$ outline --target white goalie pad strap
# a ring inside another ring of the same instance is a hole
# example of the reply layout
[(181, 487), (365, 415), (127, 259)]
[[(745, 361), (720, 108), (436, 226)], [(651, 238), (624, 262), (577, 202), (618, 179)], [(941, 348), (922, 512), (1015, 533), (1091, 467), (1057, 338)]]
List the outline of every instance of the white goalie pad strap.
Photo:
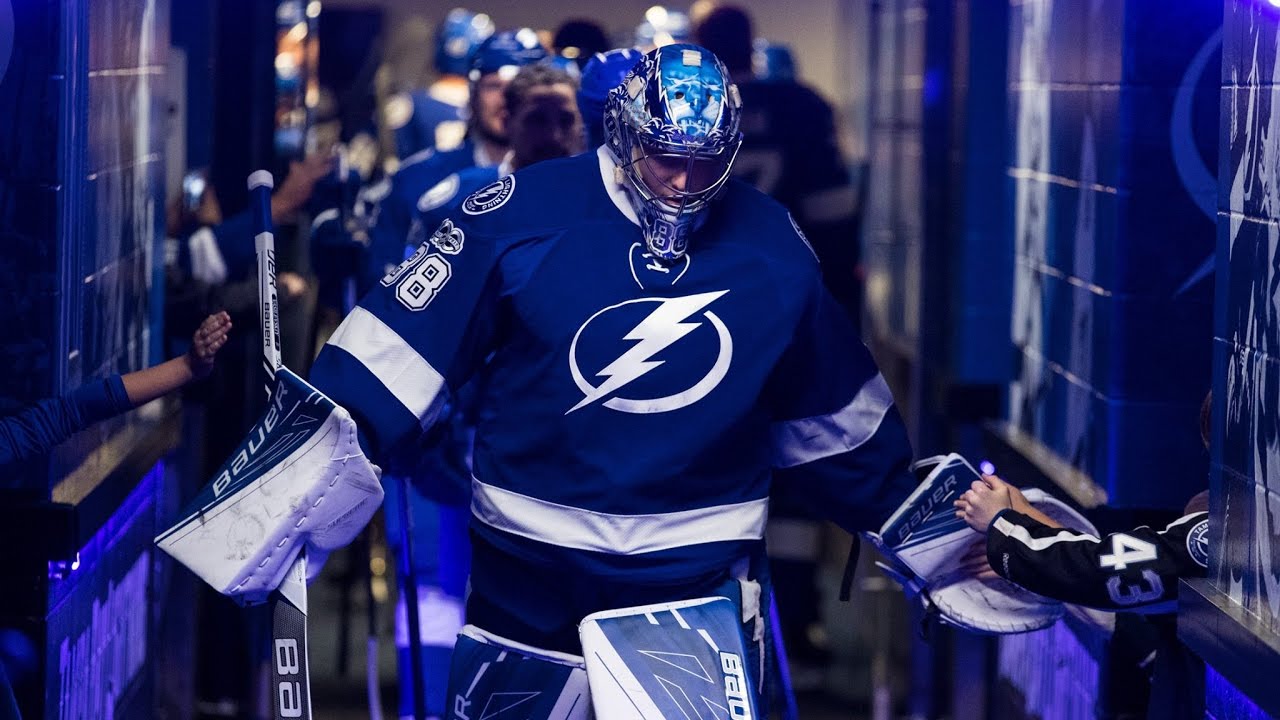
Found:
[(517, 642), (484, 630), (474, 625), (464, 625), (459, 634), (484, 644), (515, 652), (525, 656), (573, 668), (585, 668), (583, 656), (543, 649)]
[(752, 677), (754, 670), (743, 639), (740, 607), (728, 598), (714, 597), (601, 612), (586, 617), (579, 626), (595, 715), (603, 720), (662, 720), (666, 718), (726, 717), (753, 720), (760, 717)]
[(187, 510), (182, 520), (156, 539), (157, 545), (222, 593), (254, 603), (278, 586), (301, 549), (307, 548), (309, 576), (313, 578), (328, 553), (352, 542), (376, 511), (383, 497), (378, 469), (369, 462), (359, 446), (356, 427), (349, 414), (284, 367), (280, 370), (268, 411), (251, 432), (250, 436)]

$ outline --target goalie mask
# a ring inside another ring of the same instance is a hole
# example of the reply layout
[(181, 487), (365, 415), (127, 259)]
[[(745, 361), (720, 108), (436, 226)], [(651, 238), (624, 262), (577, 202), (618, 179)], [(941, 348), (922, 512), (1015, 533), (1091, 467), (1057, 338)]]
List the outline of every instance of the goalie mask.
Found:
[(661, 47), (645, 55), (608, 97), (604, 116), (606, 143), (623, 174), (623, 184), (632, 198), (649, 253), (664, 261), (672, 262), (685, 255), (691, 234), (704, 222), (708, 206), (725, 186), (742, 140), (739, 128), (742, 101), (723, 64), (709, 51), (691, 44), (678, 44)]

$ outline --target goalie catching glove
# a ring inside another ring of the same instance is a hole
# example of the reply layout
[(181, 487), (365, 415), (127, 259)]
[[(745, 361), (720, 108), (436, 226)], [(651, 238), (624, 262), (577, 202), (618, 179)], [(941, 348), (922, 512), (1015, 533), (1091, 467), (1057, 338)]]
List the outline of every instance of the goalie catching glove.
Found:
[[(1000, 577), (978, 578), (978, 572), (985, 564), (987, 538), (956, 517), (953, 503), (981, 476), (958, 454), (918, 462), (917, 467), (933, 467), (930, 473), (877, 533), (868, 537), (890, 562), (877, 564), (942, 621), (981, 634), (1008, 634), (1034, 631), (1052, 625), (1066, 612), (1063, 604), (1031, 592)], [(1029, 503), (1066, 527), (1096, 534), (1094, 526), (1068, 506), (1037, 489), (1022, 491)]]
[(315, 578), (329, 552), (350, 543), (374, 515), (383, 498), (379, 469), (370, 463), (359, 445), (356, 426), (349, 413), (289, 370), (280, 367), (267, 412), (252, 429), (244, 443), (184, 512), (182, 520), (155, 539), (158, 546), (222, 593), (250, 603), (263, 601), (281, 582), (301, 550), (307, 549), (309, 580)]

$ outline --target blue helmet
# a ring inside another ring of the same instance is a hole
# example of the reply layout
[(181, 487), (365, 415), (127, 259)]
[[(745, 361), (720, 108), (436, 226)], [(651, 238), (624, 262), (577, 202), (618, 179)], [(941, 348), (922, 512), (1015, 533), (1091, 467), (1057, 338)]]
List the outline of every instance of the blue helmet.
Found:
[(624, 185), (631, 195), (649, 252), (667, 262), (681, 258), (688, 249), (689, 237), (703, 222), (709, 204), (724, 187), (743, 138), (739, 128), (742, 100), (724, 65), (710, 51), (692, 44), (671, 44), (645, 54), (608, 97), (603, 121), (608, 146), (625, 178)]
[(594, 148), (604, 144), (603, 119), (606, 101), (610, 92), (621, 84), (627, 72), (633, 68), (643, 55), (640, 51), (632, 48), (623, 48), (595, 54), (583, 68), (577, 98), (578, 105), (587, 133), (588, 148)]
[(465, 76), (470, 69), (472, 56), (478, 47), (495, 32), (495, 27), (488, 15), (474, 13), (462, 8), (455, 8), (448, 13), (438, 29), (436, 37), (435, 66), (441, 74)]
[(689, 42), (692, 38), (692, 29), (690, 19), (686, 13), (661, 6), (652, 6), (645, 12), (645, 19), (635, 30), (635, 45), (644, 48)]
[(541, 45), (535, 31), (529, 28), (522, 28), (514, 31), (502, 31), (489, 38), (481, 45), (472, 58), (469, 78), (474, 81), (485, 75), (501, 71), (505, 68), (515, 68), (536, 63), (549, 57), (546, 49)]
[(547, 63), (553, 67), (563, 71), (576, 81), (580, 81), (581, 77), (581, 68), (575, 59), (559, 54), (548, 56)]
[(753, 54), (752, 58), (753, 74), (757, 79), (767, 82), (793, 82), (796, 78), (796, 68), (793, 54), (788, 46), (771, 42), (758, 38), (753, 44)]

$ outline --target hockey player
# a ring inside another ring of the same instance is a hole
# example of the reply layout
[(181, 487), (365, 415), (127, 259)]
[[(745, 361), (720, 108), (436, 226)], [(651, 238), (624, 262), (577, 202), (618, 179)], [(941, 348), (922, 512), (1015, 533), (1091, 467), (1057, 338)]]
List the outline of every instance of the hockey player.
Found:
[(519, 68), (545, 59), (547, 55), (532, 29), (500, 32), (486, 40), (472, 57), (469, 75), (471, 90), (468, 138), (456, 149), (440, 152), (427, 150), (407, 159), (383, 187), (370, 191), (369, 196), (375, 207), (372, 211), (367, 254), (357, 286), (362, 295), (390, 269), (401, 261), (418, 202), (428, 191), (450, 175), (466, 168), (498, 166), (509, 150), (503, 92), (507, 84)]
[(515, 171), (545, 160), (567, 157), (583, 151), (583, 122), (576, 101), (577, 81), (567, 72), (548, 63), (522, 67), (504, 90), (504, 100), (508, 115), (506, 124), (511, 150), (498, 166), (468, 168), (448, 177), (421, 197), (417, 207), (420, 214), (410, 235), (410, 245), (416, 247), (427, 239), (422, 228), (436, 229), (464, 198)]
[(605, 103), (609, 93), (620, 84), (623, 78), (635, 65), (643, 54), (634, 48), (620, 48), (597, 54), (590, 59), (584, 67), (578, 94), (578, 107), (583, 119), (586, 132), (587, 149), (593, 149), (599, 147), (605, 143), (603, 122)]
[[(454, 657), (448, 717), (475, 718), (489, 702), (523, 701), (529, 717), (585, 717), (578, 623), (597, 610), (725, 595), (758, 630), (759, 605), (744, 567), (760, 550), (771, 487), (789, 487), (813, 509), (851, 531), (877, 529), (911, 493), (910, 447), (889, 390), (847, 319), (823, 287), (818, 262), (785, 209), (729, 175), (740, 141), (740, 94), (715, 56), (693, 45), (670, 45), (645, 56), (610, 99), (606, 119), (607, 146), (572, 158), (537, 163), (475, 193), (411, 257), (381, 281), (331, 338), (313, 366), (312, 382), (354, 416), (368, 454), (375, 459), (435, 421), (442, 401), (479, 371), (484, 379), (472, 485), (473, 563), (465, 629)], [(755, 663), (724, 655), (719, 703), (737, 707), (759, 681)]]
[[(504, 90), (520, 68), (544, 60), (547, 55), (532, 29), (498, 32), (485, 40), (470, 57), (470, 132), (460, 147), (446, 151), (425, 150), (407, 159), (391, 177), (361, 193), (359, 214), (364, 216), (368, 229), (355, 283), (358, 294), (364, 294), (403, 259), (420, 203), (431, 201), (431, 189), (455, 173), (468, 168), (495, 168), (507, 155), (509, 147)], [(412, 518), (413, 572), (422, 622), (419, 640), (424, 647), (424, 681), (429, 712), (443, 712), (444, 686), (451, 650), (462, 616), (461, 602), (467, 575), (467, 559), (465, 489), (440, 489), (446, 479), (465, 471), (468, 441), (460, 435), (466, 427), (450, 427), (450, 432), (437, 436), (425, 463), (407, 457), (387, 468), (392, 475), (431, 474), (438, 485), (430, 498), (410, 487), (408, 502)], [(403, 668), (409, 666), (410, 639), (403, 597), (397, 611), (397, 640)], [(400, 513), (393, 511), (386, 514), (393, 549), (399, 549)], [(403, 502), (397, 482), (385, 482), (388, 508)], [(404, 682), (401, 695), (402, 708), (412, 707), (411, 683)], [(328, 228), (328, 232), (342, 232), (342, 228)]]
[(472, 56), (478, 47), (494, 33), (495, 27), (489, 16), (472, 12), (463, 8), (455, 8), (447, 14), (436, 34), (434, 64), (441, 77), (429, 88), (398, 93), (388, 100), (384, 111), (386, 120), (394, 133), (397, 158), (406, 159), (422, 151), (435, 148), (443, 150), (453, 149), (463, 140), (466, 125), (464, 109), (468, 104), (469, 95), (467, 81)]
[[(450, 649), (461, 625), (461, 608), (467, 573), (466, 519), (469, 515), (466, 499), (470, 491), (471, 440), (474, 435), (477, 387), (470, 385), (456, 392), (441, 420), (446, 428), (433, 434), (432, 445), (424, 454), (426, 463), (403, 469), (412, 476), (428, 478), (434, 487), (430, 501), (414, 488), (409, 491), (414, 512), (414, 556), (424, 623), (423, 643), (425, 647), (429, 711), (442, 712)], [(416, 217), (410, 237), (415, 246), (427, 239), (422, 227), (437, 228), (447, 209), (455, 209), (462, 199), (516, 170), (543, 160), (566, 157), (582, 151), (582, 121), (575, 105), (576, 81), (564, 71), (549, 64), (539, 63), (522, 67), (504, 88), (504, 103), (508, 114), (506, 126), (511, 148), (500, 165), (468, 168), (450, 176), (419, 198), (418, 211), (426, 221)], [(400, 501), (394, 484), (388, 491), (392, 502)], [(388, 530), (396, 531), (396, 522), (391, 521)]]
[(424, 150), (406, 159), (394, 174), (360, 190), (351, 208), (334, 208), (316, 216), (312, 226), (313, 251), (325, 270), (337, 266), (343, 271), (326, 276), (328, 287), (354, 285), (353, 301), (373, 287), (381, 277), (403, 259), (406, 243), (417, 212), (416, 205), (430, 190), (453, 173), (466, 168), (497, 166), (507, 151), (502, 90), (520, 66), (537, 62), (547, 57), (532, 30), (525, 29), (493, 35), (470, 58), (471, 133), (461, 146), (448, 151)]

